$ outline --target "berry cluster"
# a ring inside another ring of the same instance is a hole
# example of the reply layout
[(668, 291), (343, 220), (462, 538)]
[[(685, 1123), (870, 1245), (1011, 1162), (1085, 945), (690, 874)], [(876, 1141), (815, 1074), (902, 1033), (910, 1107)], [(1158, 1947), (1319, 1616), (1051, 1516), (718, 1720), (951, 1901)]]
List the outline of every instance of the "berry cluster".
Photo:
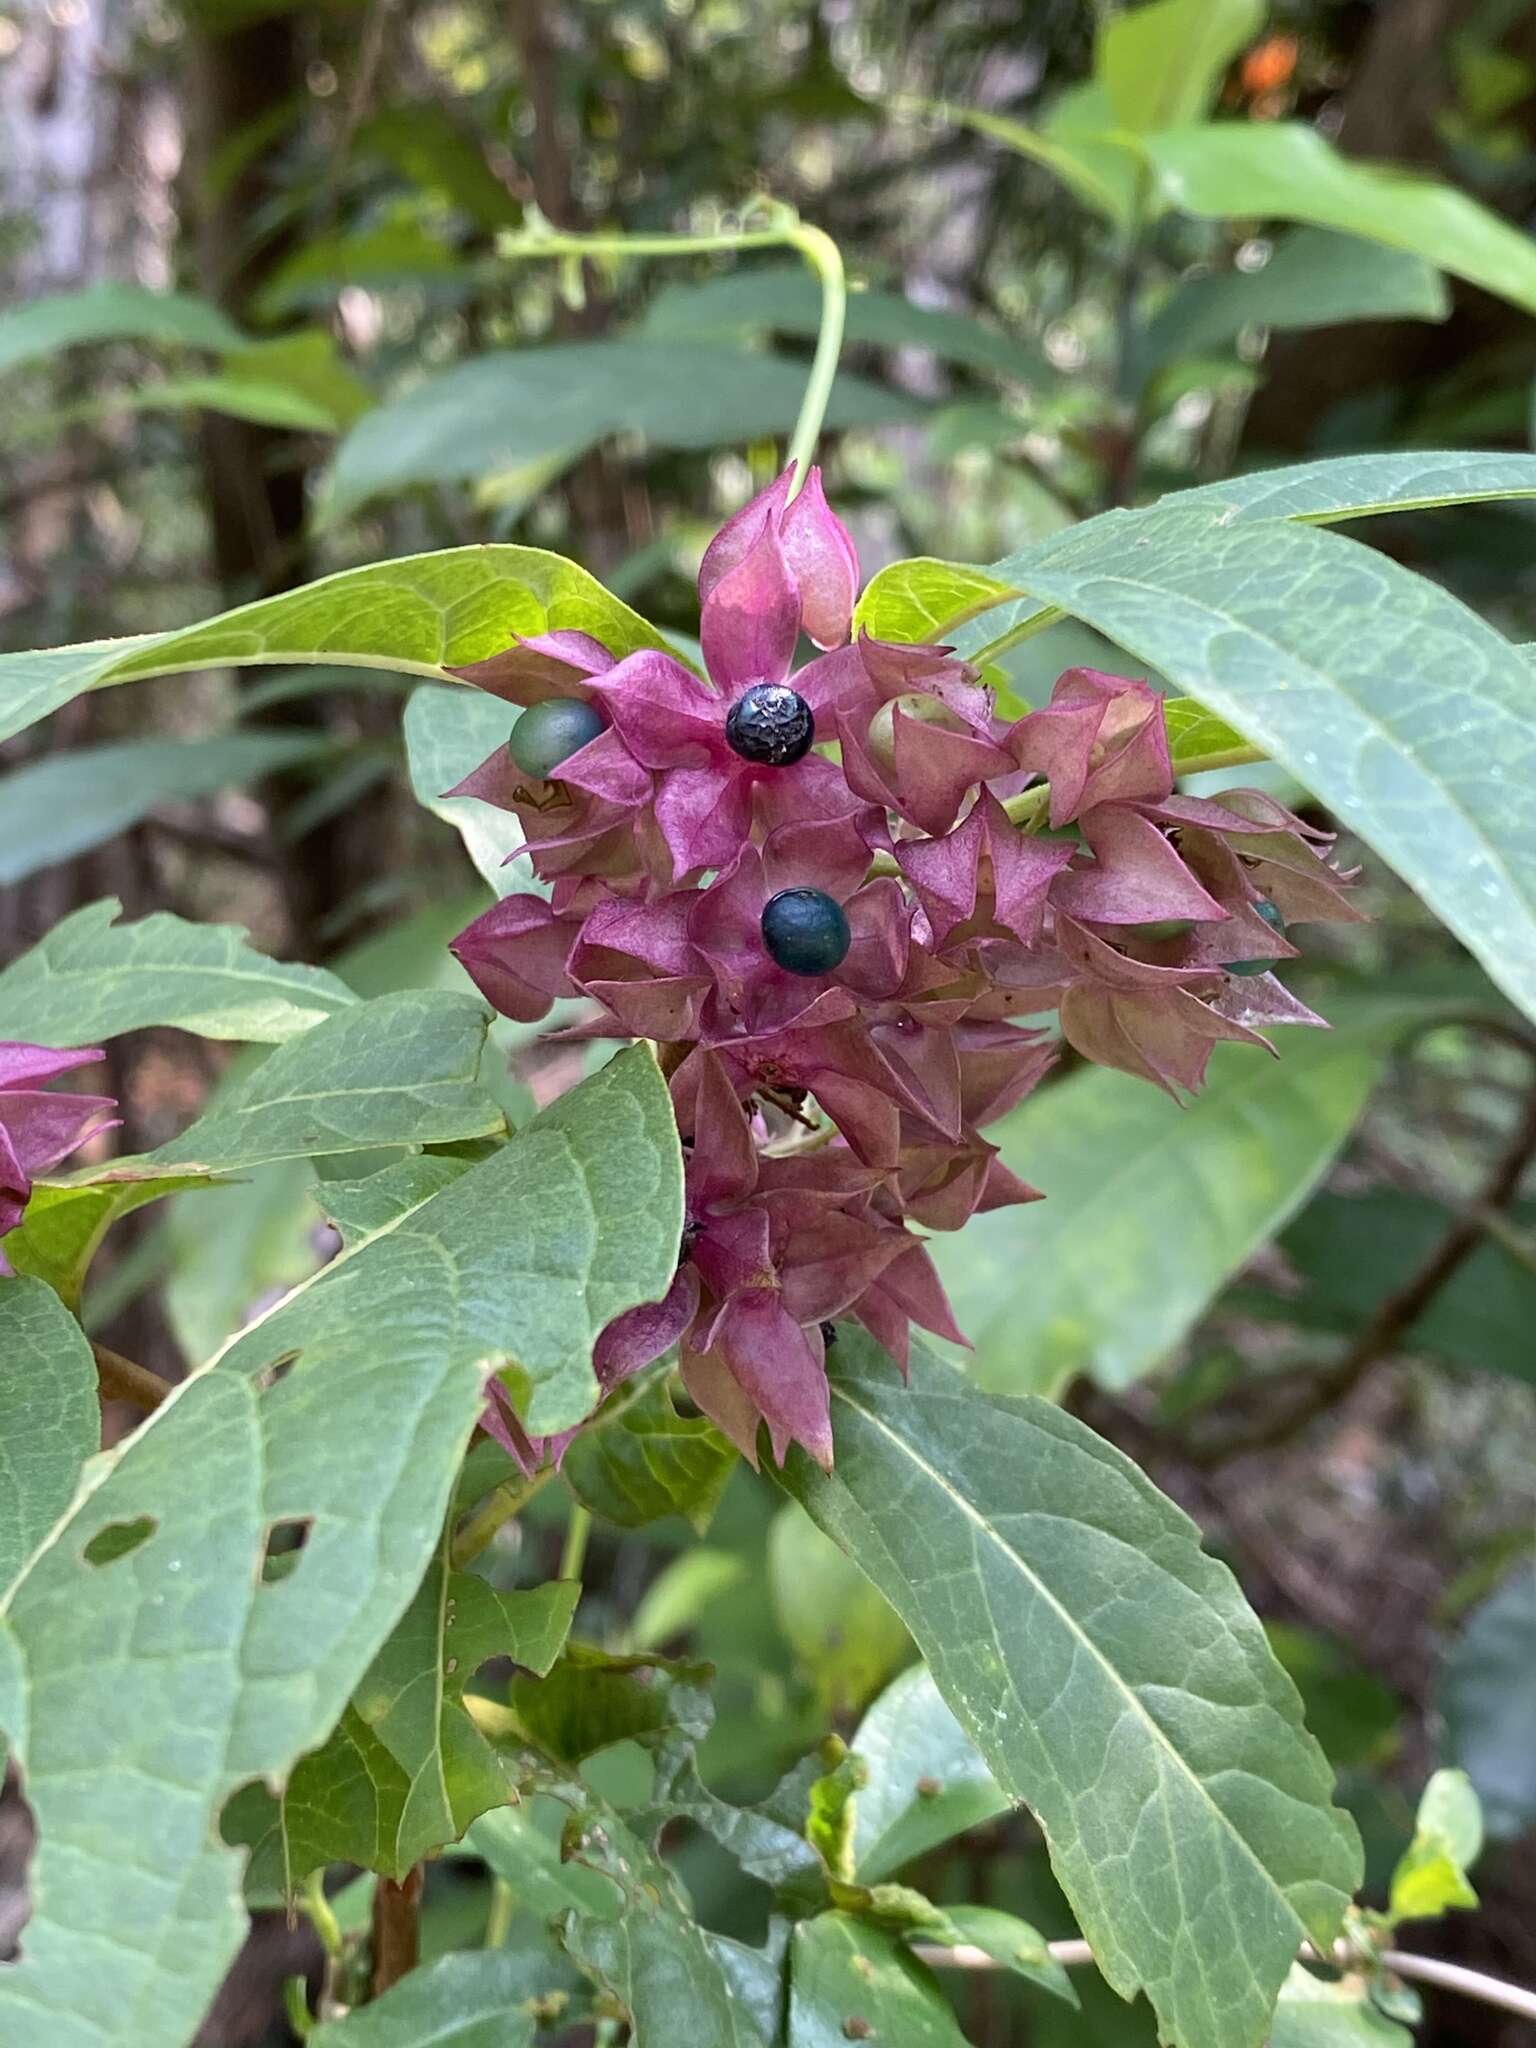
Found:
[[(832, 1317), (855, 1317), (903, 1364), (912, 1322), (963, 1343), (916, 1225), (953, 1230), (974, 1213), (1036, 1198), (981, 1133), (1034, 1086), (1054, 1058), (1045, 1012), (1080, 1054), (1174, 1090), (1198, 1088), (1216, 1040), (1263, 1043), (1258, 1026), (1319, 1022), (1268, 970), (1293, 952), (1287, 924), (1352, 916), (1311, 828), (1261, 792), (1227, 792), (1219, 803), (1175, 794), (1161, 698), (1144, 684), (1078, 668), (1060, 677), (1048, 706), (1008, 723), (973, 670), (944, 649), (851, 638), (858, 560), (812, 469), (797, 496), (788, 472), (721, 529), (704, 556), (699, 581), (706, 682), (671, 654), (644, 650), (619, 661), (587, 634), (555, 629), (460, 672), (465, 680), (525, 707), (509, 742), (457, 788), (518, 814), (534, 869), (550, 895), (511, 894), (462, 932), (453, 950), (489, 1001), (511, 1018), (537, 1020), (557, 997), (583, 996), (599, 1007), (583, 1033), (656, 1042), (687, 1147), (687, 1222), (682, 1262), (667, 1301), (621, 1318), (604, 1333), (595, 1364), (606, 1386), (676, 1345), (689, 1394), (751, 1457), (762, 1421), (780, 1460), (791, 1440), (831, 1462), (824, 1342)], [(525, 1454), (510, 1411), (491, 1410), (499, 1434)], [(802, 632), (819, 653), (793, 669)]]

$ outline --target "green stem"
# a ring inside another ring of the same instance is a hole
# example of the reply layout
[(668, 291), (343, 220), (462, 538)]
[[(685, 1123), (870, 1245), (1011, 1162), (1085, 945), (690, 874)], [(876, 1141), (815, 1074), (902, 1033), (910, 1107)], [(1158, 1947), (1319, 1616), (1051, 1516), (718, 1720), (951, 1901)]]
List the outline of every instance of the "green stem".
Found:
[(563, 1580), (580, 1579), (592, 1522), (591, 1512), (578, 1503), (573, 1506), (566, 1532), (557, 1576)]
[(334, 1959), (340, 1955), (343, 1945), (342, 1931), (324, 1891), (324, 1871), (320, 1869), (311, 1873), (302, 1886), (302, 1907), (314, 1928), (328, 1957)]
[(788, 460), (796, 467), (790, 497), (801, 488), (819, 437), (840, 355), (846, 318), (847, 292), (844, 268), (838, 246), (823, 230), (801, 221), (792, 209), (775, 204), (764, 210), (764, 224), (699, 233), (579, 233), (556, 230), (540, 219), (520, 232), (499, 238), (498, 254), (512, 260), (540, 257), (665, 257), (776, 247), (791, 247), (809, 263), (822, 288), (821, 320), (809, 380), (789, 446)]
[(484, 1937), (484, 1948), (499, 1949), (505, 1946), (509, 1936), (515, 1909), (515, 1896), (511, 1887), (505, 1880), (498, 1877), (493, 1879), (491, 1901), (488, 1912)]
[(461, 1569), (477, 1558), (505, 1523), (516, 1516), (552, 1475), (552, 1468), (546, 1468), (531, 1479), (504, 1481), (487, 1494), (460, 1524), (453, 1537), (450, 1549), (450, 1562), (453, 1568)]

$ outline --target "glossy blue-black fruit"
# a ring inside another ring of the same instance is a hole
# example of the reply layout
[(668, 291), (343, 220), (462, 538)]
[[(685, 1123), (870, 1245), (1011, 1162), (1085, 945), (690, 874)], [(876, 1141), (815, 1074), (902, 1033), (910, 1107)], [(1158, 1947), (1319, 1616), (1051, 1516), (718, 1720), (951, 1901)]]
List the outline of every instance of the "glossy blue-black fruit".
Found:
[(540, 780), (551, 777), (560, 764), (605, 730), (605, 721), (595, 707), (581, 700), (570, 698), (549, 698), (532, 705), (517, 719), (508, 742), (508, 751), (513, 764), (526, 775)]
[(802, 759), (811, 748), (816, 733), (812, 710), (800, 693), (786, 684), (760, 683), (749, 687), (728, 711), (725, 730), (728, 743), (741, 758), (760, 766), (788, 766)]
[(765, 905), (760, 922), (765, 949), (776, 964), (789, 973), (810, 977), (830, 973), (845, 959), (851, 944), (850, 928), (842, 907), (825, 892), (807, 886), (778, 891)]
[[(1285, 926), (1283, 915), (1273, 903), (1266, 899), (1260, 899), (1249, 907), (1273, 930), (1283, 933)], [(1269, 971), (1273, 964), (1273, 958), (1260, 958), (1229, 963), (1227, 969), (1230, 974), (1244, 977), (1255, 975)]]

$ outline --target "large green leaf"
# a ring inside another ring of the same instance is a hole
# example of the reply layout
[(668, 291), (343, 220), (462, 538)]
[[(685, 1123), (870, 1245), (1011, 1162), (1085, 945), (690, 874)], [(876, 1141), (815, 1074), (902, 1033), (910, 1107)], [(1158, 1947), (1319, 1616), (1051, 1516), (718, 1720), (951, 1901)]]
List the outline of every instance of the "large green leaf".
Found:
[(868, 1767), (869, 1779), (855, 1801), (855, 1876), (870, 1885), (894, 1877), (901, 1868), (940, 1843), (1007, 1810), (1008, 1803), (979, 1752), (941, 1696), (926, 1666), (918, 1662), (899, 1675), (870, 1707), (851, 1742)]
[(310, 2048), (532, 2048), (535, 2022), (527, 2003), (538, 1994), (538, 1981), (531, 1976), (525, 1955), (492, 1950), (448, 1953), (412, 1971), (378, 1999), (316, 2029), (309, 2037)]
[(1220, 219), (1253, 217), (1301, 222), (1370, 238), (1421, 256), (1446, 271), (1536, 312), (1536, 249), (1529, 236), (1460, 190), (1429, 178), (1346, 158), (1311, 125), (1294, 122), (1225, 122), (1170, 129), (1141, 139), (1163, 200), (1185, 213)]
[[(1312, 524), (1330, 524), (1379, 515), (1536, 496), (1536, 456), (1505, 452), (1414, 451), (1398, 454), (1362, 454), (1283, 466), (1176, 493), (1159, 502), (1166, 509), (1217, 506), (1239, 521), (1283, 519)], [(1086, 524), (1124, 523), (1124, 515), (1113, 514)], [(1007, 563), (997, 565), (993, 573), (1005, 576)]]
[(331, 744), (308, 734), (232, 733), (195, 741), (152, 740), (123, 742), (50, 755), (12, 772), (0, 782), (0, 885), (7, 884), (103, 842), (149, 814), (163, 801), (202, 796), (329, 752)]
[(96, 1452), (101, 1434), (96, 1371), (90, 1348), (77, 1322), (50, 1288), (35, 1278), (0, 1278), (0, 1595), (12, 1585), (29, 1557), (68, 1506), (85, 1460)]
[(1127, 1074), (1084, 1068), (1020, 1106), (990, 1132), (1006, 1160), (1046, 1194), (1041, 1203), (975, 1217), (963, 1232), (936, 1240), (933, 1247), (959, 1322), (975, 1347), (972, 1368), (981, 1384), (997, 1391), (1051, 1393), (1079, 1372), (1121, 1389), (1165, 1359), (1237, 1270), (1303, 1202), (1346, 1140), (1410, 1011), (1373, 1011), (1342, 1017), (1335, 1032), (1281, 1034), (1278, 1061), (1245, 1047), (1218, 1047), (1206, 1089), (1185, 1107)]
[(242, 1821), (229, 1817), (253, 1848), (251, 1881), (288, 1887), (329, 1862), (350, 1862), (400, 1881), (418, 1860), (459, 1839), (478, 1816), (516, 1797), (517, 1779), (463, 1707), (464, 1689), (480, 1665), (502, 1655), (543, 1675), (559, 1655), (581, 1590), (575, 1579), (504, 1594), (472, 1574), (450, 1571), (440, 1553), (398, 1625), (380, 1649), (327, 1743), (297, 1764), (279, 1803), (259, 1787)]
[(796, 1451), (786, 1467), (787, 1486), (891, 1600), (917, 1638), (940, 1690), (1010, 1796), (1027, 1802), (1042, 1822), (1057, 1874), (1105, 1976), (1125, 1997), (1144, 1988), (1176, 2048), (1258, 2048), (1291, 1959), (1304, 1938), (1328, 1946), (1361, 1873), (1354, 1825), (1329, 1804), (1329, 1768), (1301, 1721), (1300, 1703), (1227, 1569), (1202, 1553), (1197, 1529), (1132, 1463), (1076, 1420), (1041, 1399), (993, 1400), (920, 1351), (908, 1387), (871, 1341), (844, 1330), (830, 1370), (836, 1465), (829, 1475)]
[[(638, 432), (658, 445), (701, 450), (788, 432), (795, 422), (807, 378), (804, 364), (775, 354), (694, 341), (621, 339), (554, 344), (478, 356), (440, 372), (361, 419), (339, 448), (322, 501), (326, 517), (336, 517), (377, 496), (424, 484), (485, 478), (520, 465), (575, 455), (616, 432)], [(826, 417), (830, 428), (888, 424), (921, 416), (915, 401), (847, 373), (835, 382)]]
[(908, 1953), (894, 1934), (841, 1912), (819, 1914), (796, 1925), (791, 1943), (791, 1986), (788, 2048), (845, 2048), (849, 2040), (868, 2039), (909, 2048), (964, 2048), (965, 2039), (932, 1971)]
[(1200, 119), (1212, 106), (1229, 63), (1260, 30), (1266, 11), (1262, 0), (1153, 0), (1103, 18), (1096, 41), (1094, 72), (1108, 99), (1110, 110), (1121, 127), (1141, 134)]
[(459, 548), (342, 571), (293, 591), (243, 606), (185, 630), (0, 657), (0, 740), (9, 737), (84, 691), (156, 675), (210, 667), (301, 663), (381, 669), (445, 680), (444, 671), (501, 652), (514, 637), (565, 628), (587, 631), (617, 655), (664, 644), (654, 630), (577, 565), (539, 549), (494, 545)]
[(214, 304), (189, 294), (155, 291), (135, 284), (113, 282), (38, 299), (6, 311), (0, 318), (0, 374), (23, 362), (83, 343), (118, 340), (166, 342), (211, 351), (239, 349), (246, 338)]
[(1344, 234), (1304, 226), (1279, 237), (1268, 261), (1258, 270), (1233, 269), (1213, 276), (1198, 277), (1178, 287), (1150, 323), (1137, 353), (1146, 368), (1227, 345), (1246, 328), (1305, 329), (1356, 320), (1401, 318), (1441, 320), (1449, 313), (1450, 297), (1439, 271), (1422, 257)]
[(1088, 526), (1047, 541), (998, 569), (1034, 597), (1090, 624), (1148, 662), (1275, 759), (1378, 852), (1468, 947), (1511, 1000), (1536, 1015), (1536, 809), (1524, 797), (1536, 759), (1536, 719), (1529, 666), (1519, 651), (1447, 591), (1350, 539), (1287, 521), (1233, 522), (1209, 505), (1175, 505)]
[(1283, 1987), (1269, 2040), (1269, 2048), (1412, 2048), (1413, 2035), (1375, 2005), (1369, 1983), (1359, 1973), (1337, 1982), (1314, 1975), (1298, 1964), (1292, 1969)]
[[(217, 1844), (215, 1819), (229, 1796), (258, 1777), (276, 1781), (323, 1739), (416, 1591), (435, 1545), (490, 1365), (515, 1355), (536, 1430), (574, 1422), (592, 1393), (592, 1336), (615, 1312), (664, 1292), (676, 1261), (682, 1169), (667, 1089), (649, 1052), (635, 1048), (564, 1098), (501, 1150), (410, 1211), (381, 1202), (379, 1223), (181, 1386), (108, 1461), (0, 1608), (0, 1723), (16, 1744), (40, 1835), (24, 1959), (0, 1975), (0, 2033), (9, 2048), (177, 2048), (193, 2033), (243, 1933), (238, 1857)], [(268, 1532), (308, 1528), (296, 1570), (263, 1583)], [(134, 1913), (123, 1915), (123, 1869), (132, 1866)]]
[(296, 1157), (452, 1141), (498, 1134), (505, 1128), (501, 1111), (476, 1081), (490, 1017), (478, 998), (442, 991), (406, 991), (352, 1006), (270, 1053), (235, 1085), (223, 1088), (213, 1108), (148, 1158), (158, 1167), (190, 1165), (213, 1171), (230, 1171)]
[(1480, 1799), (1489, 1836), (1502, 1840), (1514, 1839), (1536, 1820), (1536, 1748), (1529, 1739), (1536, 1720), (1536, 1563), (1526, 1563), (1512, 1572), (1502, 1585), (1473, 1611), (1447, 1659), (1440, 1702), (1446, 1725), (1448, 1757), (1466, 1771)]
[(355, 1004), (355, 997), (336, 977), (318, 968), (268, 959), (251, 948), (237, 926), (193, 924), (165, 912), (131, 923), (116, 923), (121, 905), (106, 898), (71, 914), (0, 973), (0, 1016), (16, 1038), (57, 1046), (78, 1046), (150, 1026), (175, 1026), (211, 1038), (272, 1042), (284, 1040)]

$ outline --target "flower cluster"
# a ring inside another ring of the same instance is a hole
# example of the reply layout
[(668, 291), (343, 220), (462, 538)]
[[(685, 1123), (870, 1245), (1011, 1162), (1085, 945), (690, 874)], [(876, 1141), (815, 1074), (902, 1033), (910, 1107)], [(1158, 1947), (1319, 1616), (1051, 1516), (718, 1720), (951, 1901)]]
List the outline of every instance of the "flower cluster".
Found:
[[(110, 1098), (51, 1092), (46, 1085), (65, 1073), (101, 1060), (101, 1050), (61, 1051), (23, 1043), (0, 1041), (0, 1241), (19, 1223), (31, 1194), (33, 1177), (57, 1165), (93, 1135), (110, 1126), (109, 1112), (116, 1106)], [(0, 1275), (12, 1272), (0, 1242)]]
[[(676, 1345), (689, 1394), (751, 1457), (762, 1421), (778, 1458), (796, 1440), (825, 1464), (832, 1457), (824, 1349), (835, 1317), (856, 1318), (904, 1365), (912, 1323), (963, 1343), (916, 1225), (953, 1230), (974, 1213), (1036, 1198), (981, 1133), (1034, 1086), (1055, 1056), (1048, 1012), (1077, 1052), (1174, 1090), (1198, 1088), (1216, 1040), (1262, 1043), (1262, 1025), (1319, 1022), (1268, 970), (1295, 950), (1283, 932), (1292, 921), (1351, 916), (1313, 829), (1259, 792), (1226, 793), (1219, 803), (1176, 795), (1161, 698), (1146, 685), (1079, 668), (1061, 676), (1047, 706), (1009, 723), (972, 669), (941, 647), (885, 644), (852, 632), (858, 560), (812, 469), (797, 496), (788, 472), (722, 528), (704, 556), (699, 579), (705, 681), (671, 654), (646, 650), (618, 660), (586, 633), (554, 629), (460, 672), (465, 680), (524, 707), (509, 742), (456, 789), (517, 813), (543, 894), (510, 894), (461, 933), (453, 950), (489, 1001), (511, 1018), (537, 1020), (557, 998), (584, 997), (598, 1008), (584, 1034), (651, 1039), (661, 1049), (688, 1157), (683, 1261), (668, 1299), (611, 1324), (595, 1361), (606, 1386)], [(793, 667), (802, 634), (818, 652)]]

